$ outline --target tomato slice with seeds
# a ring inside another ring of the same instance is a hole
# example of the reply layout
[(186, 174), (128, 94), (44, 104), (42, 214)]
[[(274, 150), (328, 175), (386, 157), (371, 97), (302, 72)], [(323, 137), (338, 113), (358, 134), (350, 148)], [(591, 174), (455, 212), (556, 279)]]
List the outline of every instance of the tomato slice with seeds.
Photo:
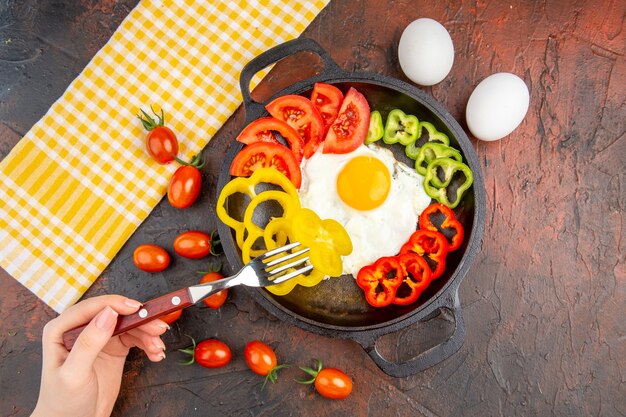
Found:
[(293, 153), (285, 145), (267, 142), (256, 142), (244, 147), (236, 156), (231, 163), (230, 174), (234, 176), (248, 177), (257, 169), (264, 167), (272, 167), (289, 178), (296, 188), (299, 188), (301, 184), (301, 173), (299, 165)]
[(360, 146), (365, 140), (369, 126), (370, 109), (366, 98), (354, 88), (350, 88), (344, 99), (336, 119), (330, 128), (325, 139), (323, 153), (342, 154), (351, 152)]
[(344, 98), (343, 92), (336, 87), (332, 85), (324, 83), (315, 83), (311, 96), (312, 103), (316, 106), (320, 113), (324, 122), (324, 132), (326, 133), (336, 118)]
[(271, 117), (263, 117), (252, 122), (241, 132), (237, 138), (238, 141), (249, 145), (256, 142), (270, 142), (280, 144), (273, 132), (278, 132), (286, 141), (299, 164), (303, 157), (303, 152), (304, 142), (298, 131), (284, 121)]
[(297, 130), (304, 142), (304, 157), (309, 158), (316, 151), (324, 137), (324, 122), (318, 110), (309, 99), (298, 95), (285, 95), (274, 100), (265, 107), (271, 115), (276, 118), (285, 122)]

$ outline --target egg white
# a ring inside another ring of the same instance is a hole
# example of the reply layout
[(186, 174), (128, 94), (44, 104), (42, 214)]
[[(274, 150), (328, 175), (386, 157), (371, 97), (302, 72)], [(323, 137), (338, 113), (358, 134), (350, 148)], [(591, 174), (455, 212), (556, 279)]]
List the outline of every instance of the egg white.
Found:
[[(423, 177), (413, 169), (396, 160), (390, 150), (373, 145), (368, 146), (362, 145), (353, 152), (345, 154), (323, 154), (320, 150), (302, 163), (302, 183), (299, 193), (301, 205), (314, 211), (323, 219), (331, 218), (343, 225), (352, 240), (353, 251), (350, 255), (343, 257), (343, 273), (356, 275), (362, 267), (372, 263), (381, 257), (396, 255), (402, 246), (416, 229), (419, 215), (430, 203), (431, 199), (423, 190)], [(388, 168), (391, 178), (390, 190), (386, 199), (379, 207), (365, 211), (357, 210), (345, 204), (337, 193), (337, 177), (345, 165), (356, 156), (370, 156), (378, 159)]]

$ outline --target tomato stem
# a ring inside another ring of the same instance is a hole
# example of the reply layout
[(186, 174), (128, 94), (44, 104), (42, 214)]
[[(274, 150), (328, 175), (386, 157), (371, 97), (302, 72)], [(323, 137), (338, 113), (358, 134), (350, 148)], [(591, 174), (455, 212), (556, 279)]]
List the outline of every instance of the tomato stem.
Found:
[(272, 382), (273, 384), (276, 383), (278, 376), (278, 372), (282, 369), (287, 368), (290, 366), (287, 364), (282, 364), (274, 367), (267, 375), (262, 386), (262, 390), (264, 388), (268, 380)]
[(193, 364), (195, 361), (195, 353), (196, 343), (194, 338), (188, 335), (184, 335), (190, 338), (192, 342), (192, 346), (182, 349), (178, 349), (178, 351), (191, 356), (189, 360), (183, 361), (178, 361), (178, 364), (186, 366)]
[(162, 108), (160, 115), (156, 113), (151, 104), (150, 108), (158, 120), (157, 121), (148, 114), (142, 109), (140, 110), (143, 116), (140, 114), (136, 116), (141, 120), (143, 125), (146, 130), (150, 131), (154, 129), (159, 126), (164, 126), (164, 112)]
[(171, 154), (178, 163), (184, 166), (192, 166), (198, 169), (199, 169), (203, 168), (206, 163), (207, 162), (202, 159), (202, 154), (200, 153), (195, 156), (188, 162), (184, 160), (173, 154)]
[(296, 379), (295, 381), (302, 384), (306, 384), (309, 385), (314, 383), (319, 373), (323, 368), (321, 360), (317, 359), (315, 359), (315, 365), (317, 368), (316, 370), (308, 367), (299, 367), (301, 370), (308, 374), (313, 378), (309, 379)]
[[(217, 230), (214, 230), (211, 234), (211, 241), (210, 254), (215, 256), (219, 256), (222, 252), (222, 248), (220, 239)], [(220, 271), (215, 271), (218, 272)]]
[(219, 261), (215, 263), (210, 263), (207, 271), (195, 271), (199, 274), (206, 274), (218, 272), (221, 272), (222, 267), (222, 263)]

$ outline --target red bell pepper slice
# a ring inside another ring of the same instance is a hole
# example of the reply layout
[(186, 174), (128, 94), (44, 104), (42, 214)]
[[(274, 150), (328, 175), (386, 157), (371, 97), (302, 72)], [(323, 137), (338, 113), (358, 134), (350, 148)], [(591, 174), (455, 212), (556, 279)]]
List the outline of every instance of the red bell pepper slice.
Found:
[(432, 280), (432, 274), (429, 265), (422, 256), (412, 252), (408, 252), (397, 256), (398, 261), (402, 267), (404, 278), (401, 284), (398, 288), (392, 303), (398, 305), (409, 305), (416, 301), (424, 290), (427, 288)]
[(442, 275), (445, 269), (445, 262), (447, 254), (449, 250), (449, 246), (444, 235), (436, 231), (421, 229), (413, 233), (407, 243), (401, 247), (400, 254), (412, 252), (424, 257), (429, 265), (432, 272), (432, 280), (437, 279)]
[(367, 302), (374, 307), (382, 307), (390, 305), (393, 301), (396, 295), (397, 288), (401, 285), (404, 279), (403, 272), (403, 268), (398, 261), (398, 257), (382, 257), (373, 263), (360, 269), (357, 275), (356, 282), (358, 286), (364, 290), (365, 297)]
[[(435, 203), (428, 206), (421, 214), (419, 218), (419, 228), (423, 230), (428, 230), (441, 232), (445, 236), (447, 241), (449, 244), (449, 251), (457, 250), (462, 244), (464, 237), (464, 229), (461, 223), (457, 219), (451, 209), (445, 205), (440, 203)], [(438, 212), (443, 215), (443, 220), (438, 228), (434, 223), (431, 216), (437, 217)], [(447, 233), (448, 230), (452, 230), (455, 234), (450, 238), (448, 238)]]

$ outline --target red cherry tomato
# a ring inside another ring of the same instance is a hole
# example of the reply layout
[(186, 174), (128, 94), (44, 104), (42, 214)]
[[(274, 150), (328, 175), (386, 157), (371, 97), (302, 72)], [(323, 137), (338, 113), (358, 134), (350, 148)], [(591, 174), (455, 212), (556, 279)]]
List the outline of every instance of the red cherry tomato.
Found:
[(209, 255), (211, 252), (211, 246), (212, 240), (210, 235), (199, 231), (189, 231), (180, 234), (175, 239), (173, 244), (175, 252), (181, 256), (192, 259), (199, 259)]
[(145, 244), (137, 247), (134, 252), (133, 257), (134, 264), (141, 270), (147, 272), (160, 272), (167, 268), (170, 262), (170, 258), (167, 252), (159, 246), (151, 244)]
[(141, 110), (142, 115), (138, 116), (144, 127), (149, 132), (146, 138), (146, 148), (151, 157), (160, 164), (166, 164), (172, 162), (175, 158), (178, 152), (178, 142), (176, 136), (173, 131), (164, 125), (164, 114), (162, 109), (160, 116), (153, 111), (158, 120), (156, 120), (146, 113), (145, 111)]
[(191, 206), (196, 200), (200, 192), (201, 186), (201, 175), (199, 169), (192, 165), (186, 165), (178, 168), (175, 172), (169, 183), (167, 192), (169, 201), (172, 206), (178, 208), (186, 208)]
[(347, 397), (352, 391), (352, 381), (350, 377), (341, 370), (334, 368), (323, 368), (321, 361), (316, 360), (316, 369), (305, 367), (301, 367), (299, 368), (313, 378), (310, 379), (301, 379), (296, 381), (303, 384), (313, 384), (318, 392), (324, 397), (332, 399), (342, 399)]
[(266, 376), (277, 366), (277, 358), (272, 348), (266, 344), (255, 339), (247, 344), (244, 350), (244, 358), (249, 368), (255, 373), (259, 375)]
[(265, 107), (271, 115), (276, 118), (285, 122), (296, 129), (304, 141), (304, 157), (308, 158), (316, 151), (324, 137), (324, 122), (318, 110), (309, 99), (298, 95), (287, 95), (276, 98)]
[(174, 160), (174, 156), (178, 153), (178, 142), (176, 137), (172, 130), (165, 126), (159, 126), (149, 132), (146, 138), (146, 146), (148, 152), (154, 160), (161, 164), (166, 164), (171, 162)]
[(181, 317), (182, 313), (182, 309), (178, 310), (177, 310), (159, 318), (161, 320), (168, 324), (171, 324), (175, 322)]
[(198, 344), (195, 349), (194, 356), (197, 363), (206, 368), (217, 368), (222, 367), (229, 363), (231, 359), (231, 350), (224, 342), (213, 339), (208, 339)]
[(359, 147), (365, 140), (369, 127), (370, 110), (369, 105), (365, 97), (354, 88), (350, 88), (343, 101), (337, 117), (329, 129), (324, 142), (323, 152), (337, 154), (349, 153)]
[(317, 391), (323, 396), (330, 399), (342, 399), (348, 397), (352, 390), (353, 385), (350, 377), (339, 369), (333, 368), (324, 368), (318, 373), (314, 384)]
[(343, 93), (336, 87), (332, 85), (324, 83), (315, 83), (311, 96), (311, 101), (319, 111), (324, 122), (324, 133), (326, 133), (336, 118), (344, 98)]
[[(228, 295), (228, 289), (224, 289), (208, 297), (203, 300), (204, 304), (211, 308), (216, 309), (222, 306), (226, 300)], [(201, 279), (200, 283), (213, 282), (225, 278), (219, 271), (210, 271), (204, 275)]]
[(238, 141), (248, 145), (259, 141), (263, 142), (280, 143), (274, 135), (274, 131), (278, 132), (286, 141), (299, 164), (303, 157), (303, 151), (304, 143), (302, 138), (296, 130), (284, 121), (271, 117), (263, 117), (252, 122), (247, 126), (244, 129), (237, 138)]
[(270, 167), (274, 168), (289, 178), (296, 188), (300, 187), (302, 178), (299, 164), (289, 149), (281, 144), (277, 144), (268, 142), (256, 142), (243, 148), (236, 156), (231, 163), (230, 174), (236, 176), (249, 177), (256, 169), (264, 167)]

